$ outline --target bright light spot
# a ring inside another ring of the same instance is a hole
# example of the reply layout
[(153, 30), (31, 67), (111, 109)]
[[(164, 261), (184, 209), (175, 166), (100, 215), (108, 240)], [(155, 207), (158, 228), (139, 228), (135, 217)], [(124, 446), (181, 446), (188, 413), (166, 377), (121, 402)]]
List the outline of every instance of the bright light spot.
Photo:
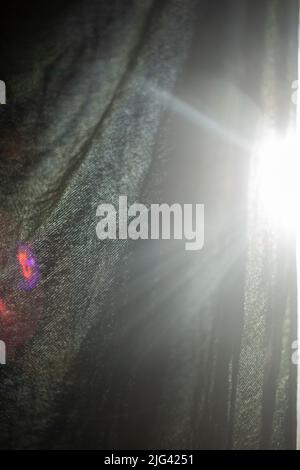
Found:
[(22, 278), (20, 282), (20, 286), (22, 290), (31, 290), (36, 287), (40, 279), (40, 275), (39, 266), (35, 255), (32, 249), (29, 245), (25, 244), (21, 244), (18, 249), (17, 256), (18, 260), (21, 270), (22, 274)]
[(22, 268), (23, 275), (25, 279), (31, 279), (32, 275), (32, 272), (33, 260), (29, 258), (28, 254), (26, 252), (22, 251), (21, 250), (18, 254), (18, 256), (19, 262)]
[(258, 161), (258, 193), (260, 209), (269, 224), (274, 228), (280, 228), (290, 232), (296, 232), (299, 226), (300, 179), (299, 148), (299, 143), (294, 136), (284, 139), (279, 139), (274, 136), (270, 136), (262, 145), (259, 150)]

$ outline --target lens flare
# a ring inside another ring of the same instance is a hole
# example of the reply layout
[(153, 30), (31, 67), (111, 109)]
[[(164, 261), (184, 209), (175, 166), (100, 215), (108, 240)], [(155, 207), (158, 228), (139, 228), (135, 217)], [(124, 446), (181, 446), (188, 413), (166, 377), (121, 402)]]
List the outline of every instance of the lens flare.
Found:
[(9, 311), (6, 304), (3, 299), (0, 298), (0, 316), (5, 317), (9, 314)]
[(20, 288), (23, 290), (31, 290), (35, 288), (39, 282), (40, 278), (40, 272), (38, 262), (36, 257), (32, 249), (29, 245), (23, 244), (18, 247), (17, 257), (20, 268), (21, 274)]
[(32, 276), (33, 272), (32, 271), (33, 260), (29, 258), (28, 254), (24, 251), (20, 251), (18, 254), (18, 256), (19, 262), (22, 268), (24, 278), (27, 280), (30, 280)]

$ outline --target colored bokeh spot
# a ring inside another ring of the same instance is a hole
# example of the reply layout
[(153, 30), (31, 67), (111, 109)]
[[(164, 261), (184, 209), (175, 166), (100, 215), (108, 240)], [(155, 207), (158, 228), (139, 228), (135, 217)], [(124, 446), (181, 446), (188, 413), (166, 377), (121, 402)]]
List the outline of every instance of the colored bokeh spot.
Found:
[(23, 290), (30, 290), (34, 289), (37, 285), (40, 279), (40, 272), (38, 262), (36, 257), (33, 251), (29, 245), (22, 244), (18, 247), (18, 251), (17, 256), (20, 268), (21, 273), (20, 288)]

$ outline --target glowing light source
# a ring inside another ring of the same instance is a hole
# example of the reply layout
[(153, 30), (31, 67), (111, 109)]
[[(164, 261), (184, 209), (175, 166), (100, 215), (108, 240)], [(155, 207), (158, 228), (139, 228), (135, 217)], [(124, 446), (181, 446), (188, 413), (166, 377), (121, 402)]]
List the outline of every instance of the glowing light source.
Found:
[(268, 222), (273, 228), (296, 232), (299, 226), (299, 214), (300, 188), (299, 179), (300, 175), (299, 152), (299, 144), (295, 137), (290, 137), (283, 139), (277, 138), (274, 136), (269, 136), (263, 143), (259, 149), (257, 173), (258, 187), (259, 208)]

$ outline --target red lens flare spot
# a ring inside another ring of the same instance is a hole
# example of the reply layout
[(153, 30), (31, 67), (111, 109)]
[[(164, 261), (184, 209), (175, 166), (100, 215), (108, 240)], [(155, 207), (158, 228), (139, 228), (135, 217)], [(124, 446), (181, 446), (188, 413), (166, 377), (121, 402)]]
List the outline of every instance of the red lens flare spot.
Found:
[(33, 275), (32, 268), (32, 259), (29, 258), (28, 253), (27, 253), (24, 251), (20, 251), (18, 254), (18, 259), (21, 266), (23, 275), (26, 280), (30, 280), (31, 279)]
[(44, 299), (44, 291), (41, 281), (41, 272), (38, 258), (34, 250), (33, 244), (16, 240), (17, 229), (18, 225), (11, 217), (0, 209), (0, 326), (0, 339), (6, 344), (7, 359), (7, 363), (16, 359), (18, 353), (24, 345), (28, 343), (35, 333), (43, 313)]
[(3, 299), (0, 298), (0, 315), (3, 317), (7, 316), (9, 313), (9, 311), (6, 305), (6, 304)]
[(18, 246), (17, 254), (17, 258), (20, 269), (21, 278), (19, 284), (20, 290), (30, 291), (34, 289), (38, 284), (40, 280), (40, 271), (38, 262), (35, 254), (31, 246), (27, 244), (22, 244)]

